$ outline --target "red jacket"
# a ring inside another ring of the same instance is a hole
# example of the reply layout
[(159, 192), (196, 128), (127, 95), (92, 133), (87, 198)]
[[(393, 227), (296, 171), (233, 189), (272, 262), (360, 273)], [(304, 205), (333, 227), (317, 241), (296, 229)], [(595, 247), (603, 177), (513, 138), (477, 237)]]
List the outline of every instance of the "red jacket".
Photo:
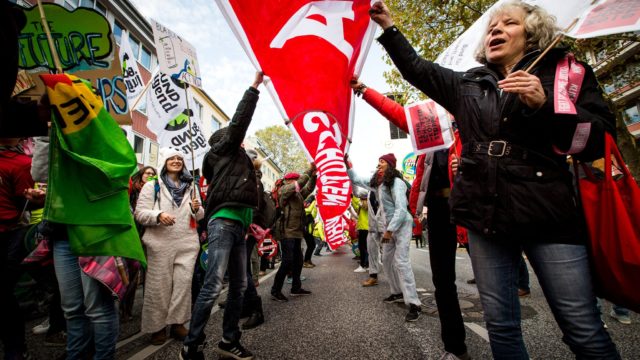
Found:
[(0, 232), (9, 231), (17, 225), (25, 205), (24, 190), (34, 187), (34, 182), (30, 174), (31, 164), (31, 158), (24, 154), (9, 150), (0, 150)]

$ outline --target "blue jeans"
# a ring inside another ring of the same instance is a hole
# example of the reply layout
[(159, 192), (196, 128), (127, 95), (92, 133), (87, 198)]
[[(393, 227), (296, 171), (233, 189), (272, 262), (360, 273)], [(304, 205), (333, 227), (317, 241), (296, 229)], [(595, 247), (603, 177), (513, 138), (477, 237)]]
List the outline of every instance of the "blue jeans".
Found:
[(61, 304), (67, 324), (67, 360), (82, 359), (93, 350), (95, 350), (94, 359), (114, 359), (119, 328), (119, 322), (115, 299), (108, 289), (96, 280), (86, 275), (79, 266), (78, 257), (72, 253), (68, 241), (56, 240), (53, 247), (54, 265), (61, 296)]
[(567, 344), (578, 359), (621, 359), (615, 346), (602, 324), (596, 306), (596, 298), (593, 290), (586, 247), (582, 245), (574, 245), (551, 243), (532, 243), (520, 244), (514, 239), (503, 241), (488, 239), (477, 233), (469, 231), (470, 256), (484, 312), (484, 317), (489, 334), (492, 352), (495, 359), (529, 359), (522, 336), (520, 321), (520, 304), (517, 292), (518, 270), (521, 259), (521, 250), (525, 252), (533, 269), (537, 276), (550, 308), (563, 334), (563, 341)]
[(207, 268), (204, 282), (193, 308), (189, 333), (184, 342), (184, 346), (196, 347), (204, 343), (206, 337), (204, 330), (209, 319), (212, 308), (221, 292), (224, 274), (228, 270), (229, 282), (229, 291), (223, 317), (223, 339), (232, 342), (240, 339), (241, 333), (238, 325), (243, 301), (243, 296), (247, 286), (246, 261), (245, 229), (240, 222), (222, 218), (209, 219), (208, 226), (208, 253)]

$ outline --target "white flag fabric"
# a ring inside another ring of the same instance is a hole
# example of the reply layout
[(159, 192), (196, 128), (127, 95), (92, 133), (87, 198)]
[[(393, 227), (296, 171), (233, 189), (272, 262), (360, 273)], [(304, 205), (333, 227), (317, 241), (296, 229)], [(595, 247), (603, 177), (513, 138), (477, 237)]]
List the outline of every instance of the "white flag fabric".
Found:
[[(160, 147), (171, 147), (179, 149), (184, 155), (187, 168), (191, 170), (200, 168), (204, 156), (209, 148), (207, 140), (202, 130), (201, 120), (191, 116), (191, 130), (189, 126), (189, 117), (193, 113), (187, 109), (187, 92), (173, 79), (163, 73), (157, 68), (152, 75), (150, 87), (147, 93), (147, 115), (148, 119), (147, 126), (156, 135)], [(192, 167), (190, 143), (193, 149), (194, 159)], [(189, 104), (194, 104), (193, 99), (189, 99)]]
[(130, 45), (128, 32), (123, 29), (121, 37), (119, 56), (123, 74), (123, 80), (126, 87), (127, 97), (127, 101), (129, 105), (129, 110), (134, 111), (131, 107), (144, 90), (145, 86), (140, 73), (135, 55), (134, 55)]
[[(582, 0), (523, 0), (530, 4), (540, 6), (556, 17), (559, 28), (566, 29), (576, 18), (580, 19), (577, 25), (565, 35), (578, 38), (586, 38), (628, 31), (635, 31), (640, 30), (639, 18), (640, 20), (640, 2), (636, 0), (602, 0), (591, 6), (590, 1)], [(502, 5), (506, 0), (500, 0), (490, 8), (470, 27), (459, 37), (436, 59), (436, 63), (456, 71), (465, 71), (471, 68), (481, 66), (474, 58), (475, 53), (484, 37), (488, 25), (489, 15), (492, 10)], [(627, 16), (624, 22), (620, 21), (623, 16)]]
[(154, 41), (157, 51), (157, 55), (161, 71), (171, 77), (188, 83), (199, 88), (202, 87), (201, 75), (197, 59), (195, 48), (187, 41), (163, 25), (152, 19), (151, 19)]

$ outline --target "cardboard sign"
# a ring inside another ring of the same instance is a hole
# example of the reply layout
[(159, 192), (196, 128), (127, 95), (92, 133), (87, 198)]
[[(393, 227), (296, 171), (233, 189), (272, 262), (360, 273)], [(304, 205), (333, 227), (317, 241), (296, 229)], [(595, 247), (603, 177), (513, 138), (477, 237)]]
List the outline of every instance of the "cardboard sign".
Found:
[(454, 139), (451, 124), (453, 117), (442, 107), (432, 100), (412, 104), (405, 107), (405, 111), (411, 139), (415, 154), (422, 154), (448, 148), (453, 144)]
[(202, 82), (195, 48), (188, 42), (177, 34), (163, 25), (152, 19), (151, 22), (158, 59), (161, 71), (172, 78), (185, 82), (200, 88), (202, 87)]

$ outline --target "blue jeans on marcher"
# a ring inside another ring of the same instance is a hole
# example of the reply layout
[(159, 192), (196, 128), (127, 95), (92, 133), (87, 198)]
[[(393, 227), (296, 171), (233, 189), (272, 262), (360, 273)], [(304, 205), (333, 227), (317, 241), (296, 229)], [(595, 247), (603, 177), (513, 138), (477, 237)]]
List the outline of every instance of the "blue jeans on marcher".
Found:
[(520, 244), (514, 238), (503, 241), (487, 238), (477, 233), (469, 231), (470, 256), (484, 312), (484, 316), (494, 359), (529, 359), (522, 336), (519, 298), (517, 293), (518, 271), (522, 249), (525, 252), (533, 269), (537, 276), (550, 308), (563, 334), (563, 341), (567, 344), (578, 359), (621, 359), (615, 346), (602, 324), (596, 306), (596, 298), (593, 290), (586, 246), (542, 242)]
[(114, 359), (119, 328), (119, 321), (115, 298), (107, 288), (96, 280), (86, 275), (80, 268), (78, 257), (72, 253), (68, 241), (62, 240), (56, 240), (53, 246), (54, 265), (61, 296), (61, 304), (67, 324), (67, 360), (83, 359), (95, 349), (94, 359)]
[(245, 230), (240, 222), (223, 218), (209, 219), (208, 226), (208, 252), (207, 269), (204, 282), (193, 308), (189, 333), (184, 342), (184, 346), (196, 347), (204, 343), (206, 336), (204, 331), (210, 316), (212, 308), (221, 292), (224, 274), (228, 270), (229, 282), (229, 291), (223, 317), (223, 338), (231, 342), (240, 340), (241, 333), (238, 325), (240, 317), (244, 293), (247, 288)]

